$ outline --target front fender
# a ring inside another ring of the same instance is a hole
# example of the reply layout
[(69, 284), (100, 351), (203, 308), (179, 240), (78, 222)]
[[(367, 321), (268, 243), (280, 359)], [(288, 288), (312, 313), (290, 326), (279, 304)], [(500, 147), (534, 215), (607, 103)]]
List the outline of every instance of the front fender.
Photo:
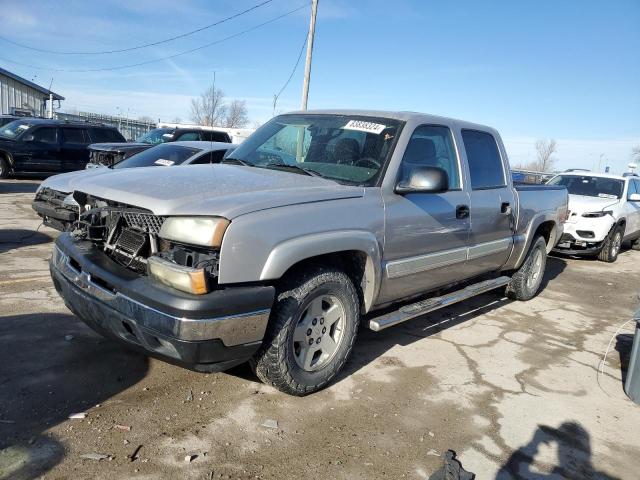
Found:
[(365, 311), (369, 311), (377, 295), (381, 280), (381, 266), (380, 249), (376, 238), (371, 232), (353, 230), (335, 231), (308, 235), (285, 241), (275, 247), (269, 255), (262, 269), (260, 276), (261, 281), (280, 279), (288, 269), (304, 260), (322, 255), (354, 250), (364, 252), (367, 257), (365, 266), (363, 290)]

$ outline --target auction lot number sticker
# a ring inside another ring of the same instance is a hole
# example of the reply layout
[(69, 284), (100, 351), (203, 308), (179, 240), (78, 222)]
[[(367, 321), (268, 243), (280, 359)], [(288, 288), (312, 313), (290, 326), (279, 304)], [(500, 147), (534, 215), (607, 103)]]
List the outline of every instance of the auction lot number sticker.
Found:
[(380, 134), (386, 127), (385, 125), (376, 123), (358, 120), (350, 120), (342, 129), (360, 131), (369, 133)]

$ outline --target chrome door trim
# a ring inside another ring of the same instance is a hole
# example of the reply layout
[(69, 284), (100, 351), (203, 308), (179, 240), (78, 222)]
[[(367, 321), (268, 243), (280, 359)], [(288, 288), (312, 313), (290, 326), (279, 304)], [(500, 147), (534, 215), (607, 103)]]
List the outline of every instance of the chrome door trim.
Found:
[(505, 251), (513, 245), (513, 237), (508, 237), (503, 239), (483, 243), (472, 246), (447, 250), (420, 256), (410, 257), (398, 260), (387, 262), (385, 269), (387, 278), (392, 279), (456, 264)]

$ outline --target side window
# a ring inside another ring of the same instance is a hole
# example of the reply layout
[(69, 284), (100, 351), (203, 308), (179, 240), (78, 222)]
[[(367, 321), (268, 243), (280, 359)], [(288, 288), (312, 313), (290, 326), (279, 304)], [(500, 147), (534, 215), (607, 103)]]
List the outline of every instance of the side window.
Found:
[(628, 187), (627, 198), (629, 198), (632, 194), (636, 193), (640, 193), (638, 190), (638, 186), (638, 181), (634, 179), (630, 179)]
[(120, 143), (127, 141), (121, 135), (118, 131), (112, 129), (102, 128), (91, 128), (90, 131), (91, 143), (107, 143), (109, 142)]
[(44, 128), (39, 128), (33, 133), (35, 142), (45, 143), (49, 144), (53, 144), (57, 143), (57, 128), (47, 127), (42, 127)]
[(640, 195), (640, 180), (634, 179), (633, 181), (635, 184), (636, 190)]
[(85, 140), (86, 136), (86, 132), (84, 130), (76, 128), (63, 128), (62, 131), (63, 139), (64, 143), (83, 144), (88, 143), (88, 140)]
[(462, 130), (462, 136), (469, 166), (472, 189), (481, 189), (498, 188), (506, 186), (504, 169), (496, 142), (494, 138), (491, 134), (484, 132), (472, 130)]
[(402, 178), (405, 179), (413, 167), (422, 166), (438, 167), (446, 171), (449, 177), (449, 188), (453, 190), (461, 188), (458, 162), (454, 146), (452, 134), (449, 128), (444, 126), (430, 125), (424, 125), (416, 128), (409, 141), (402, 160), (401, 171)]
[(203, 131), (202, 134), (203, 140), (208, 141), (220, 142), (227, 143), (231, 142), (230, 138), (227, 133), (223, 132), (213, 131)]
[(176, 140), (177, 141), (196, 141), (200, 140), (200, 136), (198, 132), (188, 132), (179, 136)]
[(202, 155), (195, 160), (189, 163), (192, 165), (203, 164), (208, 164), (212, 163), (212, 156), (211, 156), (213, 152), (209, 152)]

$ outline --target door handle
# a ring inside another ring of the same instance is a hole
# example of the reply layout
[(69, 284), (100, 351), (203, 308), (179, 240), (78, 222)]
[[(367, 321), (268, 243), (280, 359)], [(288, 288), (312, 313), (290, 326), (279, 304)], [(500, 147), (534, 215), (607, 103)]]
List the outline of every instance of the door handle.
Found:
[(456, 208), (456, 218), (459, 219), (463, 219), (468, 218), (470, 213), (468, 205), (458, 205)]
[(503, 202), (501, 205), (501, 213), (505, 215), (511, 215), (512, 213), (512, 208), (509, 202)]

